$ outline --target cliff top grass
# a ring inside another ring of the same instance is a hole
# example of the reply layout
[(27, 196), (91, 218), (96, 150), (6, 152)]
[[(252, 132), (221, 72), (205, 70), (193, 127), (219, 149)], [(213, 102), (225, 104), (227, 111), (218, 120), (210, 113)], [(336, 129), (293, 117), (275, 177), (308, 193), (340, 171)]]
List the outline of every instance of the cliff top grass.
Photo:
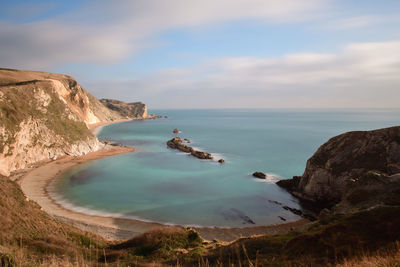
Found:
[(27, 82), (32, 81), (36, 81), (48, 79), (62, 80), (65, 79), (72, 79), (71, 77), (67, 75), (50, 73), (46, 72), (34, 71), (16, 70), (14, 69), (0, 68), (0, 86), (9, 85), (14, 85), (12, 84)]
[[(2, 153), (6, 145), (11, 145), (14, 141), (14, 135), (19, 129), (21, 122), (30, 118), (32, 119), (44, 121), (49, 130), (63, 138), (68, 142), (73, 142), (79, 140), (85, 140), (91, 133), (83, 122), (73, 120), (69, 118), (66, 109), (66, 105), (61, 101), (52, 88), (52, 84), (48, 81), (40, 80), (33, 80), (11, 84), (9, 82), (18, 78), (23, 81), (23, 79), (17, 75), (6, 76), (3, 71), (0, 71), (0, 82), (5, 82), (9, 85), (0, 86), (0, 127), (6, 128), (6, 135), (0, 135), (0, 153)], [(42, 90), (52, 98), (44, 113), (39, 110), (43, 108), (35, 96), (39, 90)], [(8, 73), (14, 71), (6, 71)]]

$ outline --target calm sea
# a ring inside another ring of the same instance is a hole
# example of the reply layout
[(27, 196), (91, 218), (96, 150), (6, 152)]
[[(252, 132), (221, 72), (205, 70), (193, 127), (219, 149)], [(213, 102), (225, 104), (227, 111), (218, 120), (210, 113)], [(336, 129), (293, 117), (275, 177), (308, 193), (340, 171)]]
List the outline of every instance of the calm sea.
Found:
[[(136, 147), (136, 152), (98, 160), (77, 168), (67, 173), (53, 183), (58, 202), (67, 207), (92, 214), (133, 218), (173, 224), (229, 227), (241, 227), (272, 224), (282, 222), (278, 215), (289, 221), (297, 219), (297, 216), (283, 209), (282, 205), (299, 208), (298, 201), (274, 184), (277, 180), (302, 174), (307, 160), (319, 147), (331, 137), (351, 130), (369, 130), (391, 126), (400, 125), (400, 110), (378, 109), (321, 110), (305, 109), (272, 109), (252, 110), (153, 110), (155, 114), (168, 115), (167, 119), (127, 122), (104, 127), (98, 135), (100, 139), (112, 140), (121, 144)], [(180, 137), (190, 139), (193, 146), (200, 150), (212, 153), (218, 159), (225, 158), (226, 164), (220, 164), (215, 161), (201, 160), (175, 150), (168, 149), (165, 142), (175, 136), (172, 131), (175, 127), (181, 130)], [(264, 181), (251, 177), (253, 171), (262, 171), (268, 174), (268, 179)], [(281, 205), (271, 202), (278, 201)]]

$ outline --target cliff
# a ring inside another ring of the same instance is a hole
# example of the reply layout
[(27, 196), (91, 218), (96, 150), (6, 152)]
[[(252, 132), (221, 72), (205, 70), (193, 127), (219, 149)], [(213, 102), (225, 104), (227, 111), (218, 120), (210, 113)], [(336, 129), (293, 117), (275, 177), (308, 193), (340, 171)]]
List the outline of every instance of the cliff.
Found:
[(121, 116), (124, 118), (133, 118), (144, 119), (153, 118), (154, 116), (148, 114), (147, 112), (147, 108), (145, 104), (141, 102), (138, 102), (128, 103), (116, 100), (110, 99), (101, 99), (100, 101), (103, 105), (112, 110), (116, 112)]
[(35, 162), (48, 159), (52, 159), (64, 155), (81, 155), (93, 151), (98, 150), (101, 145), (97, 139), (88, 129), (88, 125), (93, 123), (117, 120), (123, 118), (120, 114), (107, 108), (78, 84), (72, 77), (65, 75), (31, 71), (23, 71), (7, 69), (0, 69), (0, 174), (8, 176), (12, 171), (26, 167)]
[(344, 213), (377, 205), (400, 205), (400, 126), (370, 131), (360, 131), (350, 132), (334, 137), (320, 147), (308, 161), (303, 175), (289, 180), (283, 180), (277, 183), (286, 189), (294, 195), (302, 199), (321, 203), (327, 206), (336, 205), (333, 210)]

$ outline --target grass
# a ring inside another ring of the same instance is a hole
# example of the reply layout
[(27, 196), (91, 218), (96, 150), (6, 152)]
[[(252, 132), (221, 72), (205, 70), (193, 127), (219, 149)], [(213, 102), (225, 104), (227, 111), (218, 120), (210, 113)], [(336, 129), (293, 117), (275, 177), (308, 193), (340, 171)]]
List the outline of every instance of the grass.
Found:
[[(316, 221), (305, 230), (284, 235), (263, 236), (240, 239), (228, 245), (215, 242), (205, 243), (195, 230), (176, 227), (168, 227), (153, 230), (124, 242), (115, 243), (106, 241), (96, 235), (87, 233), (57, 221), (42, 211), (38, 205), (26, 199), (18, 185), (7, 178), (0, 176), (0, 257), (1, 266), (63, 266), (206, 266), (333, 266), (338, 264), (342, 266), (398, 266), (400, 255), (399, 249), (400, 231), (400, 207), (381, 207), (348, 215), (330, 217), (322, 223)], [(364, 265), (372, 261), (377, 265)]]
[(179, 254), (191, 252), (193, 254), (195, 250), (200, 253), (203, 240), (200, 237), (198, 233), (191, 229), (184, 229), (180, 227), (162, 227), (164, 228), (155, 229), (122, 243), (115, 245), (109, 247), (109, 259), (113, 258), (113, 262), (118, 259), (129, 258), (137, 260), (139, 259), (146, 262), (150, 261), (165, 262), (174, 261)]
[(366, 254), (377, 253), (382, 250), (388, 249), (400, 239), (400, 212), (400, 207), (381, 207), (373, 210), (357, 213), (351, 215), (332, 218), (330, 222), (324, 224), (316, 223), (311, 226), (308, 230), (298, 233), (294, 232), (286, 235), (268, 236), (241, 239), (228, 246), (219, 248), (209, 253), (208, 259), (212, 266), (224, 262), (223, 267), (226, 263), (241, 264), (244, 266), (250, 266), (249, 262), (257, 263), (261, 266), (325, 266), (337, 264), (342, 262), (346, 259), (356, 258)]
[(54, 219), (41, 210), (39, 206), (33, 202), (26, 199), (18, 185), (7, 178), (0, 176), (0, 259), (2, 262), (2, 266), (6, 266), (5, 262), (9, 262), (9, 266), (34, 266), (45, 265), (52, 259), (57, 259), (67, 262), (73, 262), (78, 261), (82, 263), (88, 264), (97, 262), (96, 253), (102, 246), (108, 245), (108, 243), (98, 236), (87, 233), (59, 222)]
[[(39, 81), (32, 83), (23, 84), (16, 86), (0, 86), (0, 92), (4, 94), (0, 102), (0, 127), (5, 128), (6, 132), (4, 135), (0, 135), (0, 153), (3, 153), (6, 146), (11, 148), (15, 140), (14, 136), (19, 130), (21, 122), (30, 118), (37, 121), (44, 121), (47, 128), (55, 134), (69, 143), (73, 143), (80, 140), (86, 140), (91, 134), (84, 122), (74, 120), (69, 118), (69, 114), (66, 110), (66, 104), (60, 100), (52, 88), (52, 84), (46, 81)], [(46, 112), (40, 111), (40, 102), (34, 97), (38, 90), (42, 90), (50, 96), (51, 100), (49, 104), (46, 108)], [(9, 148), (7, 155), (12, 154), (12, 149)], [(37, 140), (41, 139), (38, 136)]]

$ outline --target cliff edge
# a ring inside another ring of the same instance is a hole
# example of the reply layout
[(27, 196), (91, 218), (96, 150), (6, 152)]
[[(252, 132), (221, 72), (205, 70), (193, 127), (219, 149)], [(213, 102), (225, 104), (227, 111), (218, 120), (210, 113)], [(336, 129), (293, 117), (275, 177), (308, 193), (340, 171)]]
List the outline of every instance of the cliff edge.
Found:
[(328, 207), (335, 205), (334, 210), (344, 213), (377, 205), (385, 205), (400, 204), (400, 126), (370, 131), (359, 131), (349, 132), (332, 138), (318, 149), (312, 157), (308, 160), (304, 174), (300, 177), (293, 177), (293, 179), (279, 181), (277, 184), (285, 188), (294, 195), (304, 200), (321, 203)]
[(84, 89), (71, 77), (66, 75), (32, 71), (24, 71), (8, 69), (0, 69), (0, 174), (7, 176), (13, 171), (27, 167), (32, 163), (43, 160), (52, 159), (64, 155), (72, 155), (76, 156), (98, 150), (101, 145), (98, 140), (88, 129), (88, 124), (118, 120), (123, 118), (120, 114), (106, 107)]
[(144, 103), (140, 102), (136, 102), (128, 103), (117, 100), (111, 99), (101, 99), (100, 102), (109, 109), (114, 111), (124, 118), (128, 118), (147, 119), (154, 118), (154, 115), (149, 115), (147, 112), (147, 107)]

